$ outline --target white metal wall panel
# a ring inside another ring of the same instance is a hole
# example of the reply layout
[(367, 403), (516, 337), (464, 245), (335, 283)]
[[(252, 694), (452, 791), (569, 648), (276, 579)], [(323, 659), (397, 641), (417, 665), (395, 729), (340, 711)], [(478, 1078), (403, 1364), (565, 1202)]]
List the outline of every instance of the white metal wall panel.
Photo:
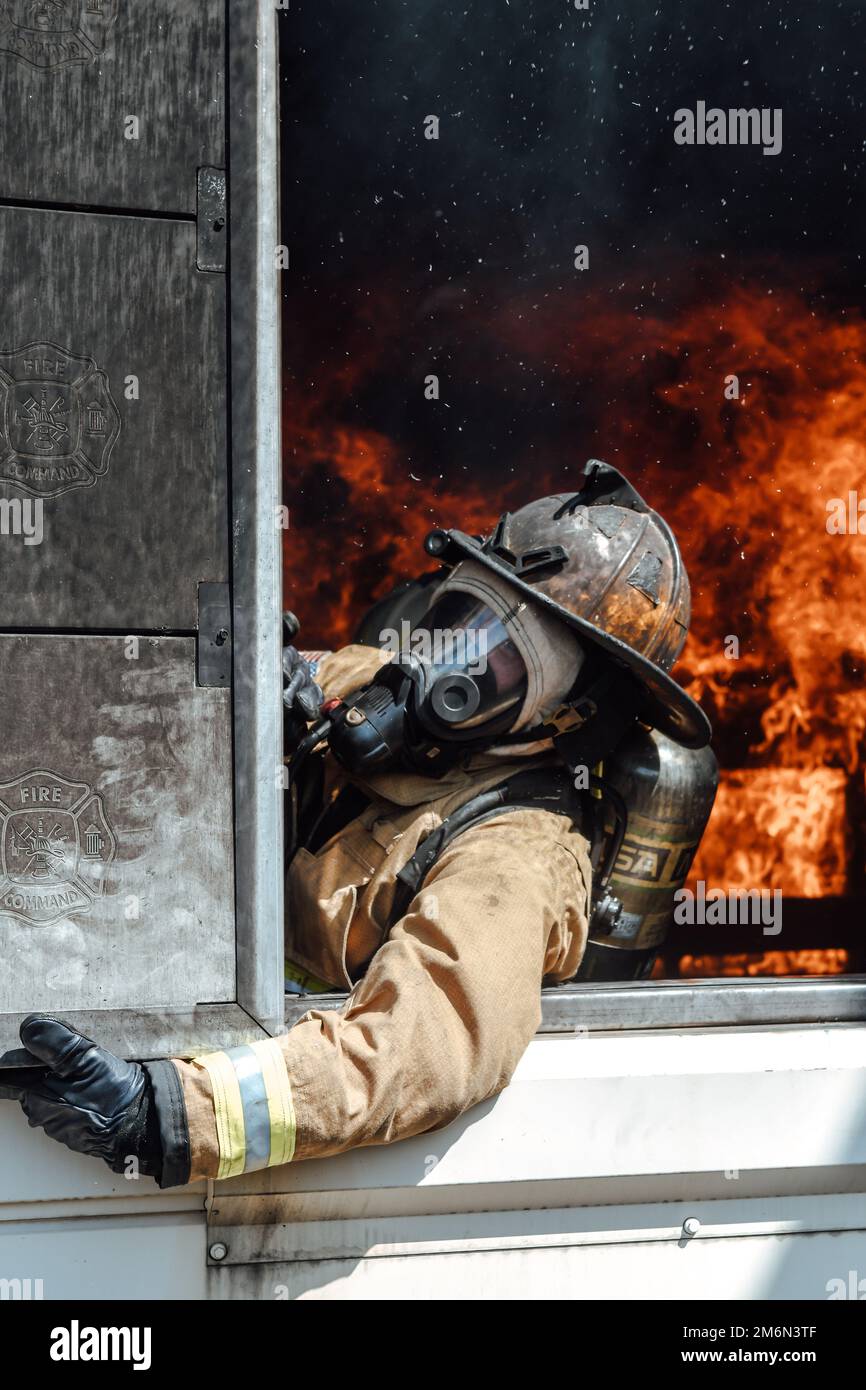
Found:
[[(836, 1025), (824, 1029), (790, 1028), (536, 1039), (530, 1046), (509, 1089), (440, 1133), (215, 1184), (206, 1226), (205, 1186), (162, 1194), (148, 1178), (130, 1183), (30, 1130), (16, 1106), (0, 1105), (0, 1279), (51, 1279), (51, 1296), (247, 1299), (707, 1298), (827, 1300), (834, 1289), (866, 1276), (866, 1025)], [(701, 1223), (693, 1237), (682, 1230), (689, 1216)], [(208, 1257), (215, 1242), (227, 1247), (224, 1259)]]

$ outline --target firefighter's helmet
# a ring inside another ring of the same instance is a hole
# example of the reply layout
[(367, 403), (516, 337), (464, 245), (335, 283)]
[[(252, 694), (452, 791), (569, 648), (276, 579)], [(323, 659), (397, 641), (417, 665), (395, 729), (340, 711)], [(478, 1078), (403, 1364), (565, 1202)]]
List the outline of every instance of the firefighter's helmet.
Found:
[(703, 711), (668, 674), (685, 644), (690, 618), (690, 587), (676, 539), (666, 521), (651, 509), (617, 470), (596, 459), (586, 463), (584, 484), (579, 493), (548, 496), (502, 516), (491, 535), (481, 539), (456, 530), (434, 530), (424, 543), (428, 553), (449, 565), (472, 559), (507, 580), (512, 587), (575, 630), (581, 642), (630, 674), (641, 690), (639, 717), (687, 748), (706, 746), (712, 730)]

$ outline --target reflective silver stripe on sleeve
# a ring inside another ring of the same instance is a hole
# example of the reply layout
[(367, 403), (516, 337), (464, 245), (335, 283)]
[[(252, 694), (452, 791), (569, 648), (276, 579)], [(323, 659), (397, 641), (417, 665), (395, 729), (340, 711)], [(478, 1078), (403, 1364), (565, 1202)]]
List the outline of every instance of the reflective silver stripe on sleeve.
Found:
[(271, 1121), (267, 1090), (259, 1059), (250, 1046), (242, 1045), (228, 1050), (228, 1055), (233, 1065), (239, 1086), (243, 1113), (246, 1144), (244, 1172), (267, 1168), (270, 1159)]

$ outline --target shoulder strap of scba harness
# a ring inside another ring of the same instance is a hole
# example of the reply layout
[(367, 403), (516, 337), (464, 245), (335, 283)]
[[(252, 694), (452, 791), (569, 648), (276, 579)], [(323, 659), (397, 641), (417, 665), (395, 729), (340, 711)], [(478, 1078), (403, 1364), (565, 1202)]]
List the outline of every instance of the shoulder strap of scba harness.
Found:
[[(599, 897), (619, 852), (627, 827), (628, 810), (618, 791), (588, 769), (600, 767), (635, 722), (634, 706), (622, 679), (614, 680), (608, 672), (587, 693), (582, 702), (584, 717), (582, 725), (554, 738), (554, 744), (562, 765), (527, 769), (474, 797), (456, 810), (422, 841), (409, 861), (396, 875), (397, 886), (388, 923), (388, 931), (406, 913), (432, 867), (458, 835), (511, 809), (539, 808), (568, 816), (592, 844), (593, 900)], [(615, 830), (602, 862), (605, 801), (612, 808)], [(586, 770), (585, 789), (575, 786), (579, 769)]]
[(505, 810), (539, 808), (570, 816), (573, 822), (584, 825), (584, 795), (575, 789), (568, 770), (561, 767), (531, 769), (518, 773), (483, 793), (474, 797), (443, 820), (437, 828), (421, 842), (412, 857), (396, 876), (397, 886), (388, 923), (388, 930), (405, 914), (432, 867), (458, 835), (499, 815)]

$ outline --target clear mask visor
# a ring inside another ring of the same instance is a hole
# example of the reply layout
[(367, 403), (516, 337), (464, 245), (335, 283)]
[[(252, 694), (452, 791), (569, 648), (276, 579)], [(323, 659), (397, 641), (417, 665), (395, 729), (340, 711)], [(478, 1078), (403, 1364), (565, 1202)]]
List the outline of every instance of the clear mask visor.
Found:
[(433, 711), (438, 719), (457, 730), (480, 729), (495, 721), (498, 725), (510, 711), (516, 718), (525, 700), (527, 689), (527, 672), (522, 656), (510, 637), (503, 619), (480, 599), (471, 594), (453, 589), (441, 593), (412, 633), (410, 650), (423, 661), (429, 672)]

